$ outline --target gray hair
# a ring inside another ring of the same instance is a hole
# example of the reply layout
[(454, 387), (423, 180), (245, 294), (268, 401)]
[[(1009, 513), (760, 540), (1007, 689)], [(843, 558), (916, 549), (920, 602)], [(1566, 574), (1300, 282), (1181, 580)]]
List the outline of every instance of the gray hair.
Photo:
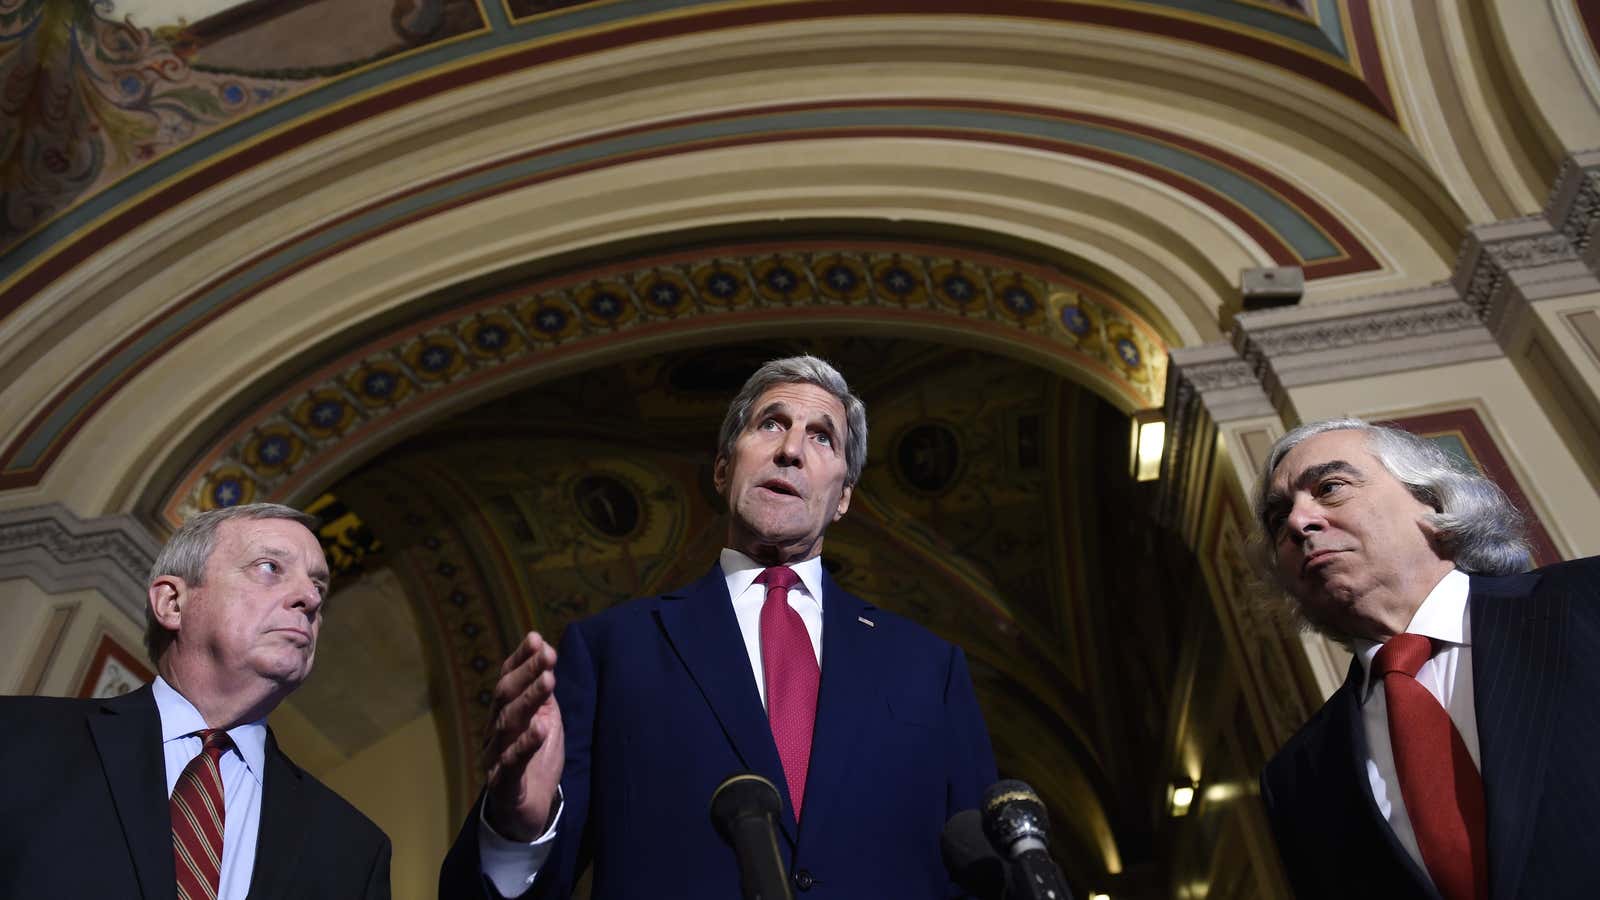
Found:
[(1273, 536), (1264, 506), (1274, 472), (1284, 457), (1300, 443), (1318, 434), (1342, 430), (1359, 431), (1365, 435), (1367, 450), (1419, 501), (1436, 510), (1424, 518), (1435, 531), (1434, 539), (1440, 555), (1468, 574), (1503, 575), (1526, 571), (1532, 567), (1532, 554), (1526, 538), (1524, 518), (1499, 487), (1481, 473), (1446, 453), (1437, 443), (1396, 428), (1374, 425), (1358, 418), (1335, 418), (1300, 425), (1278, 440), (1270, 452), (1257, 486), (1254, 501), (1265, 562), (1271, 570)]
[(845, 442), (847, 469), (845, 484), (856, 485), (866, 464), (868, 428), (864, 404), (851, 392), (843, 376), (824, 360), (808, 355), (771, 360), (761, 366), (745, 383), (730, 405), (720, 428), (718, 457), (731, 459), (736, 441), (749, 423), (755, 403), (767, 389), (780, 384), (810, 384), (825, 390), (838, 400), (845, 410), (848, 430)]
[[(158, 578), (171, 575), (182, 579), (188, 586), (197, 587), (203, 584), (205, 568), (216, 546), (218, 528), (224, 521), (239, 520), (284, 519), (299, 523), (315, 533), (320, 523), (316, 517), (287, 506), (273, 503), (253, 503), (215, 509), (195, 515), (181, 525), (158, 554), (147, 581), (147, 587), (154, 584)], [(172, 633), (160, 624), (147, 603), (144, 642), (152, 662), (157, 662), (172, 640)]]

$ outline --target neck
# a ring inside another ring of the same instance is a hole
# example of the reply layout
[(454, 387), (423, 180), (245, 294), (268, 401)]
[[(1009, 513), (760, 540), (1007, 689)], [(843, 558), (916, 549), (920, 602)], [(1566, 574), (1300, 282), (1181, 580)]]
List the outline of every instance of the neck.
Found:
[(1369, 633), (1363, 636), (1380, 643), (1406, 631), (1421, 606), (1434, 589), (1455, 566), (1449, 560), (1437, 560), (1432, 563), (1407, 570), (1409, 577), (1392, 591), (1390, 602), (1379, 604), (1378, 614), (1374, 617)]
[(740, 535), (730, 533), (727, 546), (743, 553), (764, 566), (794, 565), (820, 555), (823, 542), (820, 535), (813, 541), (797, 543), (765, 542), (754, 536), (745, 536), (742, 541)]
[(244, 683), (233, 684), (198, 666), (190, 665), (170, 649), (158, 663), (158, 670), (163, 678), (200, 713), (208, 728), (226, 729), (265, 718), (290, 692), (276, 683), (257, 678)]

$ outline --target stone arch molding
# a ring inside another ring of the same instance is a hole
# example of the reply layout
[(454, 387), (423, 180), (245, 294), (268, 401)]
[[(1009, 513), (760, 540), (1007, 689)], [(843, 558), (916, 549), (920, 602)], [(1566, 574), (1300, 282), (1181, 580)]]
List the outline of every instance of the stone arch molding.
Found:
[(896, 242), (788, 242), (650, 257), (514, 287), (386, 331), (361, 342), (276, 391), (269, 389), (293, 363), (239, 386), (231, 405), (250, 410), (229, 428), (212, 428), (194, 461), (170, 480), (153, 481), (142, 505), (172, 525), (201, 510), (259, 500), (306, 501), (339, 474), (423, 426), (490, 397), (560, 374), (646, 353), (704, 343), (806, 331), (903, 335), (988, 349), (1076, 378), (1125, 411), (1159, 406), (1164, 390), (1168, 340), (1138, 313), (1102, 288), (1050, 269), (959, 248)]

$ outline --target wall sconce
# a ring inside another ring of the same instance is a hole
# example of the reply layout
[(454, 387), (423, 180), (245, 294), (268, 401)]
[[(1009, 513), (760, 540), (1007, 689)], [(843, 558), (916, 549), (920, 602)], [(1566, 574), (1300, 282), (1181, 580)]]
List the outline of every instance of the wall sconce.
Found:
[(1132, 429), (1130, 471), (1137, 482), (1155, 481), (1159, 476), (1164, 444), (1165, 422), (1162, 408), (1135, 411), (1132, 417)]
[(1172, 783), (1169, 790), (1169, 809), (1173, 817), (1182, 817), (1187, 814), (1192, 804), (1195, 794), (1195, 785), (1187, 780), (1179, 780)]

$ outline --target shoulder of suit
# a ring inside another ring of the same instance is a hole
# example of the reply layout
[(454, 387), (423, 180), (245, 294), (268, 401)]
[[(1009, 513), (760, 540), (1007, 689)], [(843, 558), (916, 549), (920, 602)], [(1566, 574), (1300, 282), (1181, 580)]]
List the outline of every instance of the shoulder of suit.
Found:
[(1559, 562), (1526, 572), (1500, 576), (1486, 575), (1472, 575), (1475, 587), (1485, 589), (1492, 593), (1513, 596), (1527, 594), (1552, 588), (1571, 592), (1594, 593), (1600, 589), (1600, 557), (1588, 557)]
[(1345, 700), (1349, 687), (1342, 684), (1329, 699), (1303, 724), (1295, 732), (1269, 760), (1263, 774), (1270, 778), (1275, 771), (1295, 765), (1305, 754), (1320, 755), (1328, 739), (1329, 726), (1338, 708)]
[(301, 789), (316, 817), (334, 828), (347, 838), (363, 835), (371, 842), (388, 841), (387, 836), (377, 824), (342, 796), (296, 764), (281, 748), (275, 748), (275, 742), (268, 752), (276, 752), (279, 758), (286, 766), (291, 776), (299, 780)]

